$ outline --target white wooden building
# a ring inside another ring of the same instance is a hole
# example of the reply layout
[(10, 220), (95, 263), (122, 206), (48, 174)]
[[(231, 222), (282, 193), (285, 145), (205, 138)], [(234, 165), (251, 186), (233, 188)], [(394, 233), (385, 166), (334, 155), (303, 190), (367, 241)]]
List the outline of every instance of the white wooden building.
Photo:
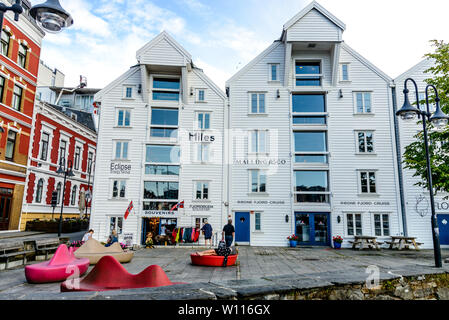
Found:
[[(94, 99), (101, 104), (95, 183), (91, 223), (90, 227), (94, 229), (99, 240), (105, 241), (112, 229), (117, 228), (121, 242), (125, 234), (132, 234), (134, 244), (143, 244), (148, 231), (159, 234), (162, 227), (199, 227), (207, 217), (215, 232), (220, 230), (227, 217), (226, 208), (223, 200), (227, 189), (223, 165), (225, 113), (227, 107), (225, 94), (198, 68), (193, 64), (191, 55), (165, 31), (136, 52), (138, 63), (98, 93)], [(125, 221), (124, 213), (132, 200), (135, 209)], [(170, 211), (171, 207), (184, 200), (184, 208)]]
[(285, 246), (289, 235), (296, 233), (302, 245), (330, 245), (334, 235), (343, 235), (347, 247), (355, 235), (374, 235), (381, 239), (403, 234), (401, 217), (396, 149), (394, 135), (392, 92), (393, 80), (364, 58), (343, 41), (344, 23), (314, 1), (285, 24), (280, 38), (231, 78), (226, 83), (230, 106), (230, 127), (233, 133), (232, 140), (230, 186), (230, 205), (236, 228), (236, 242), (268, 246)]

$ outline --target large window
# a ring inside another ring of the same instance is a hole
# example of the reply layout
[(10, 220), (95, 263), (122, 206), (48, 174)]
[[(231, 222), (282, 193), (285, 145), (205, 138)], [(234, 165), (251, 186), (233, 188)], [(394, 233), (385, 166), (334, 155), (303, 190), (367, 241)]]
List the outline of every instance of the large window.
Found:
[(159, 78), (155, 77), (153, 80), (153, 100), (162, 100), (175, 101), (179, 101), (180, 89), (180, 78)]
[(249, 152), (252, 153), (267, 153), (267, 141), (268, 131), (266, 130), (253, 130), (255, 131), (250, 131), (250, 145)]
[(389, 215), (387, 214), (374, 214), (374, 222), (375, 236), (390, 236), (390, 232)]
[(122, 234), (123, 230), (123, 217), (110, 217), (110, 235), (114, 229), (115, 231), (116, 229), (117, 235), (118, 235)]
[(4, 77), (0, 76), (0, 103), (3, 103), (3, 98), (5, 90), (5, 83), (6, 81)]
[(44, 132), (42, 132), (41, 143), (41, 150), (40, 159), (44, 161), (46, 161), (48, 156), (49, 136), (50, 137), (48, 133)]
[(75, 170), (79, 170), (80, 161), (81, 153), (81, 148), (80, 146), (76, 146), (75, 148), (74, 163), (74, 168)]
[(360, 190), (362, 194), (374, 194), (377, 192), (376, 187), (376, 174), (375, 172), (367, 171), (361, 171), (360, 174), (360, 182), (361, 190)]
[(210, 144), (206, 143), (199, 143), (198, 145), (197, 143), (196, 161), (199, 162), (209, 162), (210, 158)]
[(296, 86), (321, 86), (321, 62), (313, 62), (297, 61), (295, 70), (296, 78)]
[(179, 189), (179, 182), (149, 181), (144, 182), (144, 199), (153, 199), (170, 200), (174, 200), (178, 199)]
[(178, 123), (178, 109), (152, 108), (151, 122), (151, 126), (150, 135), (153, 137), (168, 138), (172, 137), (176, 139), (178, 130), (177, 131)]
[(57, 195), (57, 205), (59, 205), (61, 201), (62, 191), (62, 184), (60, 181), (57, 185), (56, 189)]
[(122, 199), (126, 197), (126, 180), (115, 180), (113, 181), (112, 194), (112, 198), (115, 199)]
[(16, 142), (17, 133), (9, 129), (8, 134), (6, 148), (5, 159), (9, 161), (13, 161), (14, 159), (15, 148)]
[(65, 140), (61, 140), (60, 142), (59, 153), (59, 164), (61, 164), (65, 165), (66, 155), (66, 144), (67, 144)]
[(23, 89), (20, 87), (16, 85), (15, 84), (14, 89), (13, 98), (12, 107), (16, 110), (20, 111), (21, 109), (22, 100), (23, 96)]
[(259, 170), (249, 170), (250, 176), (250, 180), (251, 184), (250, 191), (253, 193), (263, 193), (267, 192), (267, 176), (265, 171)]
[(374, 151), (373, 131), (361, 131), (356, 133), (357, 134), (358, 153), (373, 153)]
[[(150, 210), (163, 211), (167, 211), (171, 210), (171, 208), (179, 202), (176, 201), (153, 201), (149, 202), (143, 202), (143, 210)], [(172, 211), (176, 212), (179, 210), (176, 208)]]
[(71, 200), (71, 204), (73, 207), (76, 203), (77, 190), (77, 186), (75, 184), (72, 189)]
[(356, 108), (356, 112), (361, 114), (366, 113), (372, 113), (372, 96), (370, 92), (356, 92), (355, 94)]
[(266, 105), (265, 100), (266, 102), (266, 97), (265, 93), (250, 93), (250, 100), (251, 106), (250, 110), (251, 114), (265, 114), (266, 112)]
[(43, 188), (44, 184), (44, 180), (41, 178), (40, 180), (39, 178), (36, 189), (35, 201), (36, 203), (40, 203), (42, 202)]
[(196, 192), (195, 197), (196, 200), (208, 200), (209, 198), (209, 182), (202, 182), (199, 181), (195, 182), (195, 188)]
[(293, 113), (322, 113), (326, 112), (325, 105), (325, 96), (321, 94), (294, 94), (292, 97), (292, 101)]
[(328, 203), (329, 201), (328, 173), (327, 171), (295, 171), (295, 191), (294, 189), (296, 203)]
[(18, 59), (18, 63), (22, 68), (26, 68), (27, 54), (27, 47), (22, 44), (19, 45)]
[(116, 141), (115, 144), (115, 160), (127, 160), (128, 158), (128, 150), (129, 142), (127, 141)]
[(294, 132), (295, 146), (295, 163), (328, 163), (327, 148), (327, 136), (326, 132), (316, 131), (318, 132)]
[(130, 125), (131, 111), (126, 109), (120, 109), (118, 110), (117, 119), (117, 126), (122, 127), (129, 127)]
[(346, 215), (347, 225), (347, 235), (350, 236), (361, 236), (362, 234), (362, 219), (361, 214), (348, 214)]
[(88, 155), (88, 159), (87, 166), (88, 164), (87, 171), (87, 172), (91, 172), (93, 159), (93, 152), (90, 152), (89, 150)]
[(152, 145), (147, 145), (146, 150), (146, 157), (145, 174), (158, 175), (179, 175), (180, 165), (179, 167), (180, 157), (180, 150), (179, 146)]
[(9, 50), (10, 40), (11, 36), (9, 33), (4, 30), (2, 30), (1, 35), (1, 51), (2, 55), (7, 56), (8, 56)]

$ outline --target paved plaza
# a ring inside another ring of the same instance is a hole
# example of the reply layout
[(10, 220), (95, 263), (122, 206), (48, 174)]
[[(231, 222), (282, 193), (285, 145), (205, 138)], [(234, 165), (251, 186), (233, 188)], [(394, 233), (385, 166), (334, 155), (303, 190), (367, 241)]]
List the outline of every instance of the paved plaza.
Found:
[[(201, 249), (187, 248), (158, 247), (154, 249), (141, 249), (135, 252), (135, 256), (132, 262), (123, 266), (130, 272), (136, 274), (153, 264), (160, 265), (173, 282), (199, 283), (224, 281), (229, 280), (244, 280), (287, 275), (293, 275), (316, 274), (341, 272), (341, 277), (355, 273), (364, 273), (366, 268), (373, 265), (377, 266), (383, 271), (388, 270), (394, 274), (396, 270), (401, 270), (405, 267), (433, 266), (433, 250), (411, 251), (393, 251), (385, 249), (378, 251), (355, 251), (347, 249), (339, 250), (328, 248), (297, 248), (239, 247), (239, 258), (236, 266), (224, 268), (217, 268), (193, 266), (190, 262), (190, 254)], [(0, 271), (0, 295), (10, 294), (49, 293), (60, 293), (59, 283), (34, 285), (26, 283), (23, 266), (12, 270)], [(449, 257), (449, 250), (443, 250), (443, 259)], [(449, 265), (444, 264), (445, 270)], [(94, 267), (90, 266), (89, 271)]]

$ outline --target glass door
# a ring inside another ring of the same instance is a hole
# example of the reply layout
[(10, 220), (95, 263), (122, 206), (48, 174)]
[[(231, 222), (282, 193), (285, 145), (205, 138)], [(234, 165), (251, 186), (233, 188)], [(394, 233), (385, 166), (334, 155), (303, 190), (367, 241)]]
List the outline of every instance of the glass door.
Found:
[(330, 245), (329, 232), (329, 213), (296, 213), (296, 234), (299, 238), (299, 243), (304, 245), (325, 246)]

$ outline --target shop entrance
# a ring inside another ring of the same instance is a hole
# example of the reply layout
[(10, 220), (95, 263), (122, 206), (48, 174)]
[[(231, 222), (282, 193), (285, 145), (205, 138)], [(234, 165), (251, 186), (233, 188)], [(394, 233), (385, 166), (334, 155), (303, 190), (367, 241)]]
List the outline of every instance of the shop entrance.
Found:
[(299, 243), (303, 245), (322, 246), (330, 246), (330, 238), (329, 213), (301, 213), (295, 212), (296, 220), (296, 234), (299, 238)]
[(165, 236), (169, 237), (177, 225), (177, 219), (171, 218), (170, 219), (166, 218), (143, 218), (142, 225), (142, 237), (141, 244), (144, 245), (147, 239), (148, 233), (151, 233), (152, 238), (154, 244), (159, 244), (164, 243), (169, 240), (165, 240)]
[(0, 188), (0, 230), (8, 230), (9, 228), (9, 223), (10, 215), (12, 200), (13, 193), (13, 189), (4, 188)]
[(449, 245), (449, 215), (445, 214), (438, 214), (437, 217), (438, 225), (440, 233), (440, 241), (441, 245)]

